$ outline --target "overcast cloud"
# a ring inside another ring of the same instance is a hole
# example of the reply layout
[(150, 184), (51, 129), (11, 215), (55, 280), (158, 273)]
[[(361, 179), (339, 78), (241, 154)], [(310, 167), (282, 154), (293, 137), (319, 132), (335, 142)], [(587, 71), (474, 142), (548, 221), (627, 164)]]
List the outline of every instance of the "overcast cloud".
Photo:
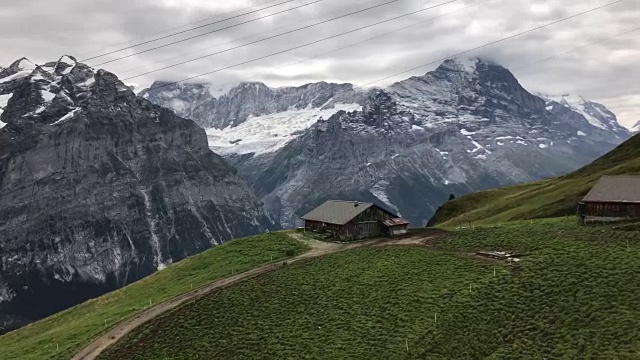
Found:
[[(320, 80), (352, 83), (360, 85), (565, 17), (605, 4), (614, 0), (554, 1), (542, 0), (459, 0), (450, 4), (283, 54), (203, 77), (199, 81), (226, 87), (240, 80), (262, 81), (271, 86), (296, 85)], [(469, 54), (493, 60), (512, 70), (525, 88), (532, 92), (555, 94), (570, 93), (603, 103), (615, 112), (623, 125), (630, 126), (640, 119), (640, 31), (610, 38), (614, 35), (640, 27), (640, 0), (625, 0), (606, 8)], [(285, 1), (281, 0), (38, 0), (1, 0), (0, 23), (0, 64), (7, 65), (24, 55), (36, 63), (52, 61), (65, 53), (83, 59), (161, 35), (150, 35), (209, 18), (214, 21)], [(388, 1), (384, 0), (324, 0), (318, 3), (102, 66), (123, 78), (270, 36)], [(246, 61), (447, 1), (417, 0), (399, 0), (391, 4), (332, 22), (187, 64), (129, 80), (141, 89), (156, 80), (178, 80)], [(298, 0), (252, 14), (87, 62), (92, 65), (162, 44), (270, 14), (313, 1)], [(308, 61), (305, 59), (418, 22), (422, 24)], [(438, 65), (432, 64), (374, 85), (384, 85), (432, 70)], [(557, 55), (577, 47), (581, 48), (561, 56)], [(431, 17), (452, 13), (427, 22)], [(479, 2), (474, 8), (462, 9)], [(192, 25), (171, 31), (188, 29)], [(599, 44), (582, 47), (602, 40)], [(535, 62), (550, 57), (547, 61)]]

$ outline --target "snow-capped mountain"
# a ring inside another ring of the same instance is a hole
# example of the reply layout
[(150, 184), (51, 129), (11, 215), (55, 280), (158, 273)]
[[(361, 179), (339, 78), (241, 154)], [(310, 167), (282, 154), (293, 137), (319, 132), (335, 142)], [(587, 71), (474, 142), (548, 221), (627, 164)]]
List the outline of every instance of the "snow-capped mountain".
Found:
[(557, 106), (560, 106), (568, 109), (580, 115), (590, 123), (593, 126), (597, 128), (608, 130), (614, 133), (620, 131), (621, 126), (618, 122), (616, 116), (602, 104), (596, 103), (585, 99), (581, 96), (574, 96), (569, 94), (565, 94), (557, 96), (539, 94), (539, 96), (547, 101), (547, 110), (554, 112), (558, 112)]
[(633, 133), (637, 133), (640, 132), (640, 120), (635, 123), (635, 125), (631, 128), (631, 132)]
[[(629, 132), (618, 124), (615, 116), (603, 106), (583, 99), (542, 97), (527, 92), (507, 69), (496, 64), (476, 59), (456, 59), (446, 61), (434, 71), (398, 82), (386, 88), (366, 91), (355, 89), (340, 96), (338, 101), (327, 96), (322, 99), (325, 103), (283, 108), (271, 107), (265, 112), (245, 112), (243, 118), (221, 111), (210, 120), (217, 126), (207, 131), (212, 149), (221, 152), (241, 173), (284, 225), (292, 226), (301, 214), (327, 199), (353, 199), (378, 202), (408, 218), (416, 226), (424, 224), (439, 205), (453, 192), (458, 194), (559, 175), (576, 169), (608, 151), (629, 137)], [(242, 109), (257, 109), (260, 101), (233, 91), (222, 97)], [(240, 88), (250, 88), (252, 84), (242, 84)]]
[(103, 70), (97, 71), (66, 56), (57, 61), (38, 66), (23, 58), (0, 72), (1, 120), (4, 126), (0, 130), (0, 320), (0, 324), (18, 319), (34, 320), (127, 284), (183, 258), (230, 239), (278, 228), (236, 170), (208, 148), (206, 133), (192, 121), (177, 116), (172, 112), (137, 96), (114, 75)]
[(297, 87), (270, 88), (262, 83), (241, 83), (225, 92), (221, 89), (213, 92), (210, 84), (169, 84), (162, 82), (156, 82), (148, 89), (143, 90), (139, 95), (157, 104), (174, 110), (178, 114), (192, 119), (205, 128), (223, 129), (236, 127), (253, 117), (258, 117), (288, 111), (311, 109), (325, 110), (333, 108), (337, 104), (346, 104), (351, 105), (361, 103), (364, 98), (364, 93), (359, 92), (350, 84), (337, 84), (321, 82)]

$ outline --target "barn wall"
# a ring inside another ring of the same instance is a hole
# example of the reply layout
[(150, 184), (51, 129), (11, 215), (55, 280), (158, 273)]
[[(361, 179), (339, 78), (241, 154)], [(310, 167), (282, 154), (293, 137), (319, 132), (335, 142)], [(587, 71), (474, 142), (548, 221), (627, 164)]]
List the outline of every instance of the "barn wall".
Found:
[(590, 202), (588, 203), (581, 203), (579, 206), (579, 214), (583, 216), (603, 217), (620, 218), (640, 218), (640, 204), (636, 203), (602, 203)]

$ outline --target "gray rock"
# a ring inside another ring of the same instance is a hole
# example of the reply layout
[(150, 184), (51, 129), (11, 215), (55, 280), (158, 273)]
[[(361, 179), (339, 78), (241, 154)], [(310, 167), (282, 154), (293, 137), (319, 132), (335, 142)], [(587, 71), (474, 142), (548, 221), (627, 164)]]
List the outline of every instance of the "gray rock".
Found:
[(194, 120), (202, 127), (222, 129), (239, 125), (246, 121), (249, 116), (258, 116), (282, 112), (290, 109), (321, 108), (331, 108), (334, 104), (339, 102), (360, 103), (364, 101), (365, 94), (356, 90), (352, 84), (337, 84), (322, 82), (309, 84), (298, 87), (285, 87), (273, 89), (260, 82), (249, 82), (241, 83), (215, 98), (215, 93), (209, 84), (169, 84), (162, 82), (155, 82), (150, 89), (143, 90), (139, 95), (150, 100), (154, 103), (176, 111), (178, 115)]
[(76, 64), (73, 58), (63, 57), (60, 61), (39, 66), (19, 80), (3, 83), (2, 79), (19, 73), (11, 67), (0, 72), (0, 94), (12, 94), (0, 118), (7, 125), (0, 130), (0, 316), (4, 319), (34, 320), (130, 283), (163, 268), (167, 265), (231, 239), (278, 228), (236, 170), (220, 157), (209, 150), (205, 132), (193, 122), (137, 96), (114, 75), (102, 70), (96, 72), (84, 64)]

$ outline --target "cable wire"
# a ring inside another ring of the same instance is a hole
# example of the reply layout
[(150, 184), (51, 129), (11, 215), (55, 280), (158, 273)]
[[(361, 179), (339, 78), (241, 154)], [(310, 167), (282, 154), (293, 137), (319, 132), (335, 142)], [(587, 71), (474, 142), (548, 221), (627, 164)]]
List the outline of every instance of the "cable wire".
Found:
[(631, 33), (635, 32), (640, 30), (640, 26), (611, 36), (606, 38), (600, 39), (600, 40), (583, 45), (572, 48), (564, 52), (549, 56), (518, 67), (514, 67), (513, 70), (517, 70), (529, 67), (536, 64), (557, 58), (581, 49), (585, 48), (602, 43), (615, 38)]
[[(276, 68), (274, 69), (277, 70), (323, 57), (324, 56), (330, 54), (376, 39), (398, 32), (408, 29), (415, 26), (430, 22), (436, 19), (456, 13), (478, 5), (481, 5), (488, 2), (493, 0), (484, 0), (464, 7), (453, 11), (429, 18), (425, 20), (390, 31), (353, 43), (322, 53), (311, 56), (304, 59), (295, 61)], [(256, 75), (248, 78), (249, 79), (254, 79), (261, 75)], [(227, 85), (232, 83), (225, 83), (221, 85)], [(265, 75), (267, 74), (260, 74)]]
[[(139, 46), (165, 39), (178, 35), (199, 29), (237, 18), (254, 13), (270, 8), (298, 0), (286, 0), (286, 1), (272, 5), (263, 8), (238, 15), (189, 29), (178, 32), (154, 39), (146, 41), (122, 48), (81, 60), (83, 62), (106, 56), (112, 54)], [(271, 16), (313, 4), (324, 0), (320, 0), (307, 4), (305, 4), (282, 11), (271, 14), (265, 17)], [(262, 19), (263, 17), (259, 17), (259, 18), (233, 25), (222, 29), (226, 29)], [(194, 37), (185, 39), (180, 41), (185, 41), (197, 37), (206, 35), (210, 33), (206, 33)], [(220, 29), (212, 32), (222, 31)], [(172, 45), (169, 44), (165, 46)]]
[(118, 73), (121, 75), (137, 72), (135, 71), (143, 71), (151, 65), (163, 63), (167, 61), (187, 57), (185, 56), (200, 53), (214, 48), (218, 48), (223, 45), (232, 44), (238, 41), (256, 37), (268, 33), (272, 33), (278, 30), (280, 30), (322, 18), (330, 14), (336, 14), (337, 10), (329, 13), (309, 19), (299, 21), (272, 29), (265, 32), (256, 33), (229, 41), (223, 43), (219, 43), (199, 50), (183, 53), (179, 55), (167, 58), (148, 64), (127, 70)]
[(84, 52), (77, 55), (79, 57), (92, 53), (99, 51), (112, 51), (107, 49), (145, 39), (150, 37), (163, 34), (168, 32), (174, 30), (180, 29), (188, 26), (197, 24), (208, 21), (239, 12), (261, 6), (277, 1), (279, 0), (270, 0), (254, 5), (233, 11), (228, 12), (196, 21), (187, 23), (177, 27), (167, 28), (161, 31), (153, 33), (140, 37), (111, 45), (107, 47), (99, 48), (89, 51)]
[[(392, 21), (421, 12), (425, 11), (454, 2), (459, 0), (449, 0), (449, 1), (408, 13), (375, 23), (325, 38), (307, 43), (282, 51), (258, 58), (262, 59), (284, 53), (293, 50), (301, 48), (328, 40), (368, 28)], [(124, 80), (128, 80), (160, 71), (215, 55), (240, 48), (263, 41), (271, 39), (297, 31), (322, 24), (363, 11), (358, 11), (353, 13), (344, 15), (340, 17), (328, 20), (308, 26), (259, 40), (231, 48), (211, 54), (203, 56), (187, 61), (182, 62), (172, 65), (150, 71), (134, 76), (123, 79)], [(378, 5), (380, 6), (385, 5), (389, 3)]]
[(592, 12), (605, 8), (624, 1), (626, 0), (618, 0), (578, 13), (531, 29), (481, 45), (455, 54), (450, 55), (446, 57), (437, 59), (410, 69), (405, 70), (383, 78), (363, 84), (360, 87), (364, 87), (401, 75), (421, 68), (433, 64), (477, 50), (508, 40), (551, 26)]

